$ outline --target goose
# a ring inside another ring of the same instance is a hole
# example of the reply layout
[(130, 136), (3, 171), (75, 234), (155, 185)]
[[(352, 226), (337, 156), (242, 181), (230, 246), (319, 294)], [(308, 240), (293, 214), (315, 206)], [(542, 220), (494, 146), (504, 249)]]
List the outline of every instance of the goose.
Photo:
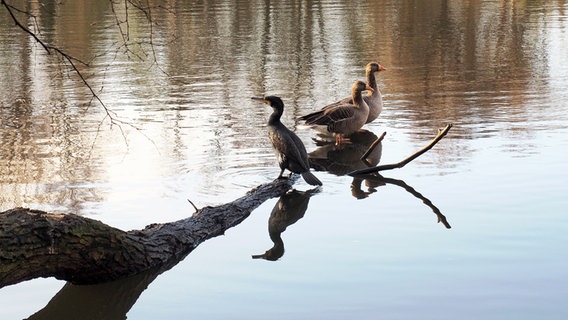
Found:
[[(381, 65), (377, 62), (371, 62), (366, 65), (366, 81), (373, 90), (371, 94), (363, 95), (363, 98), (369, 107), (369, 113), (367, 118), (366, 123), (369, 123), (377, 119), (381, 112), (382, 112), (383, 106), (382, 96), (377, 84), (376, 77), (375, 73), (387, 70), (384, 66)], [(322, 110), (344, 104), (353, 104), (353, 100), (352, 97), (347, 97), (341, 100), (323, 107)]]
[(320, 110), (301, 117), (299, 118), (309, 125), (321, 125), (326, 126), (327, 131), (335, 135), (337, 145), (347, 141), (346, 137), (359, 130), (367, 121), (369, 113), (369, 107), (363, 98), (362, 92), (366, 90), (373, 91), (371, 87), (363, 81), (357, 80), (352, 87), (352, 93), (350, 101), (340, 102), (326, 107)]

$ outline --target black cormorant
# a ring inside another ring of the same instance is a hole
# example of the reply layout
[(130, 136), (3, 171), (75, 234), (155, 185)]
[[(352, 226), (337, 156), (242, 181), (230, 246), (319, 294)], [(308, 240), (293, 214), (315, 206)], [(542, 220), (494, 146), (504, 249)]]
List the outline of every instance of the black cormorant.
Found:
[(284, 109), (284, 105), (280, 97), (273, 96), (266, 96), (263, 98), (252, 98), (257, 100), (261, 100), (266, 104), (273, 108), (273, 113), (270, 115), (268, 123), (268, 133), (278, 160), (279, 165), (281, 170), (278, 178), (283, 178), (283, 173), (286, 168), (291, 172), (301, 174), (304, 180), (311, 185), (322, 185), (321, 181), (314, 175), (310, 171), (309, 161), (305, 147), (297, 135), (288, 129), (280, 120)]

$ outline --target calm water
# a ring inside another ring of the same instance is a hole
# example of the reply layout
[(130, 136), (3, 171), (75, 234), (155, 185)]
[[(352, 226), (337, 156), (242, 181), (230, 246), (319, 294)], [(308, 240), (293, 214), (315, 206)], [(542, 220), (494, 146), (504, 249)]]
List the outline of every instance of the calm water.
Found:
[[(39, 279), (0, 289), (1, 319), (58, 319), (69, 318), (190, 319), (565, 319), (568, 315), (568, 258), (567, 171), (568, 149), (568, 7), (567, 1), (292, 1), (172, 1), (154, 3), (152, 28), (136, 8), (129, 7), (129, 24), (124, 23), (124, 3), (111, 8), (109, 2), (69, 1), (59, 5), (16, 1), (18, 7), (35, 13), (36, 19), (23, 19), (30, 28), (40, 27), (42, 38), (90, 64), (80, 68), (111, 114), (113, 122), (71, 70), (15, 28), (4, 7), (0, 7), (0, 211), (19, 206), (81, 214), (125, 230), (142, 228), (149, 223), (176, 220), (193, 214), (187, 198), (199, 207), (225, 203), (278, 176), (278, 169), (264, 130), (270, 109), (249, 99), (262, 94), (281, 95), (286, 105), (284, 122), (301, 137), (322, 171), (316, 173), (325, 186), (314, 194), (302, 180), (295, 185), (298, 193), (264, 203), (248, 219), (219, 238), (209, 240), (172, 269), (155, 278), (137, 278), (100, 286), (75, 288), (55, 279)], [(297, 117), (347, 95), (353, 80), (364, 78), (364, 65), (377, 60), (388, 69), (378, 75), (386, 106), (380, 118), (366, 126), (360, 141), (367, 142), (386, 131), (385, 140), (372, 158), (373, 162), (396, 163), (424, 145), (447, 123), (455, 124), (448, 135), (431, 150), (402, 169), (384, 172), (385, 179), (356, 180), (344, 173), (365, 165), (353, 158), (367, 146), (357, 144), (340, 149), (315, 144), (316, 132), (297, 122)], [(271, 248), (280, 234), (286, 250), (277, 262), (250, 258)], [(287, 201), (304, 204), (289, 216), (276, 210)], [(114, 295), (129, 296), (130, 303), (107, 303)], [(436, 214), (442, 214), (452, 228), (447, 229)], [(270, 221), (288, 220), (282, 225), (267, 227)], [(120, 29), (130, 41), (126, 47)]]

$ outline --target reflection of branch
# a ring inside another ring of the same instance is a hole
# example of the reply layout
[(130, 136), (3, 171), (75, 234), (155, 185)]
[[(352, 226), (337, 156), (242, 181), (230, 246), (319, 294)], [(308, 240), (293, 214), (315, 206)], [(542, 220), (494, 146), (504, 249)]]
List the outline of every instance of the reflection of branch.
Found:
[(439, 223), (443, 223), (446, 228), (450, 229), (451, 227), (446, 218), (440, 211), (432, 202), (432, 201), (427, 198), (413, 188), (407, 184), (402, 180), (395, 179), (379, 176), (380, 181), (391, 184), (399, 186), (403, 188), (417, 198), (421, 200), (426, 205), (431, 208), (433, 212), (437, 215)]
[[(366, 198), (371, 194), (377, 191), (375, 187), (383, 186), (387, 184), (392, 184), (403, 188), (408, 192), (423, 202), (427, 206), (431, 208), (433, 212), (437, 215), (439, 223), (443, 223), (446, 228), (450, 229), (451, 227), (446, 218), (436, 206), (431, 201), (402, 180), (386, 178), (379, 174), (371, 174), (367, 175), (359, 175), (353, 178), (351, 188), (353, 196), (360, 200)], [(361, 185), (364, 180), (370, 191), (364, 191), (361, 189)]]
[(382, 165), (364, 169), (353, 171), (347, 175), (353, 176), (378, 172), (380, 171), (389, 170), (397, 168), (401, 168), (421, 155), (429, 150), (440, 140), (446, 135), (452, 126), (451, 122), (443, 129), (439, 129), (439, 131), (435, 138), (427, 145), (421, 149), (405, 159), (397, 163), (391, 164)]

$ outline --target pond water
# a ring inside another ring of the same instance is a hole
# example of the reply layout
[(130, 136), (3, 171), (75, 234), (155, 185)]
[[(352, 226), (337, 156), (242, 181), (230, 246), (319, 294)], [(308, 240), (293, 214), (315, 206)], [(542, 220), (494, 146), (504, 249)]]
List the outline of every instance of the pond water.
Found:
[[(208, 319), (378, 319), (565, 319), (568, 315), (568, 250), (568, 187), (568, 1), (290, 1), (150, 1), (152, 24), (136, 7), (122, 3), (78, 1), (55, 2), (13, 1), (15, 7), (31, 12), (36, 18), (18, 16), (29, 29), (40, 28), (42, 39), (90, 65), (77, 65), (104, 105), (95, 100), (74, 71), (54, 53), (50, 55), (14, 25), (3, 5), (0, 11), (0, 211), (20, 206), (51, 211), (74, 212), (125, 230), (139, 229), (150, 223), (172, 221), (189, 216), (194, 210), (187, 200), (199, 207), (226, 203), (275, 178), (279, 171), (266, 134), (269, 108), (249, 98), (265, 94), (281, 96), (286, 106), (283, 122), (300, 137), (317, 163), (323, 188), (313, 191), (302, 179), (293, 186), (299, 192), (263, 203), (249, 218), (220, 237), (208, 240), (172, 269), (147, 281), (127, 307), (99, 298), (129, 287), (126, 282), (76, 289), (54, 279), (38, 279), (0, 289), (0, 315), (2, 319), (124, 318), (135, 319), (193, 318)], [(364, 65), (376, 60), (388, 69), (377, 76), (385, 104), (381, 117), (364, 127), (360, 143), (340, 147), (316, 144), (317, 132), (299, 122), (298, 117), (348, 95), (354, 79), (364, 79)], [(401, 169), (383, 172), (383, 179), (355, 179), (344, 174), (365, 165), (355, 157), (383, 131), (387, 135), (371, 159), (382, 164), (398, 162), (428, 143), (448, 123), (454, 124), (448, 135), (428, 152)], [(278, 205), (287, 201), (302, 204), (285, 225), (268, 227), (269, 218), (279, 219)], [(285, 248), (277, 261), (251, 258), (270, 249), (280, 233)]]

